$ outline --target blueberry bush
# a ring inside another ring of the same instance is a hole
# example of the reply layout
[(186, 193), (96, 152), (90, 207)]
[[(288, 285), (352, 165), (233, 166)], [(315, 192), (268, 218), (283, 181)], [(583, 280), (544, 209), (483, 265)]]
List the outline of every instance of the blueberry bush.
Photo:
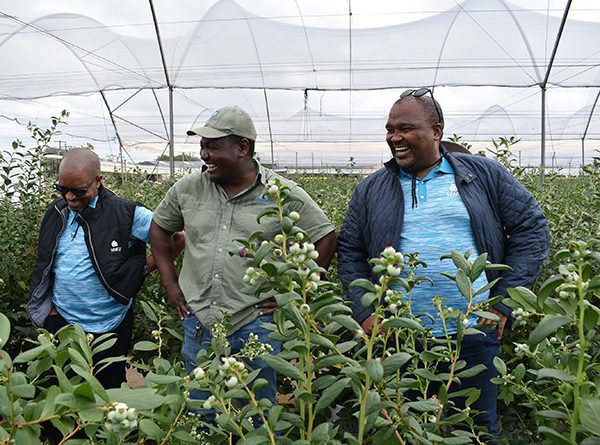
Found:
[[(459, 358), (462, 338), (480, 334), (478, 328), (465, 328), (464, 320), (470, 316), (494, 318), (486, 309), (500, 297), (475, 305), (472, 298), (483, 290), (472, 288), (476, 278), (488, 268), (507, 267), (488, 263), (485, 253), (449, 252), (446, 256), (456, 267), (456, 273), (449, 276), (469, 304), (464, 314), (435, 303), (441, 319), (458, 327), (458, 335), (434, 338), (420, 316), (412, 312), (410, 298), (414, 289), (427, 283), (426, 268), (417, 255), (388, 248), (371, 261), (378, 283), (360, 280), (353, 284), (366, 290), (362, 303), (375, 307), (376, 329), (366, 335), (354, 320), (333, 268), (327, 272), (316, 265), (317, 252), (307, 235), (295, 225), (297, 214), (286, 212), (286, 203), (295, 199), (281, 182), (271, 183), (267, 197), (272, 204), (260, 218), (276, 218), (282, 230), (273, 240), (263, 240), (260, 231), (239, 242), (247, 265), (244, 280), (251, 295), (273, 290), (278, 304), (270, 329), (272, 338), (282, 341), (282, 352), (272, 356), (269, 346), (251, 336), (240, 354), (232, 355), (225, 337), (227, 320), (211, 327), (212, 347), (197, 357), (197, 367), (188, 375), (180, 359), (181, 329), (156, 276), (149, 276), (138, 298), (131, 364), (145, 376), (142, 387), (104, 390), (94, 375), (111, 361), (94, 364), (91, 356), (114, 342), (109, 334), (95, 338), (72, 325), (54, 335), (32, 328), (24, 310), (41, 217), (53, 195), (51, 185), (56, 178), (45, 170), (42, 153), (69, 114), (62, 112), (45, 131), (32, 124), (33, 149), (18, 141), (0, 152), (0, 404), (0, 444), (44, 444), (44, 425), (51, 424), (64, 436), (61, 443), (136, 444), (231, 443), (250, 444), (461, 444), (490, 442), (486, 432), (476, 426), (477, 413), (471, 404), (480, 396), (475, 389), (457, 387), (461, 380), (482, 371), (479, 367), (467, 368)], [(495, 361), (500, 395), (501, 440), (512, 443), (600, 444), (600, 308), (600, 240), (600, 159), (594, 159), (577, 178), (551, 174), (540, 185), (538, 173), (511, 166), (509, 148), (514, 138), (502, 138), (494, 146), (504, 162), (535, 195), (547, 215), (552, 234), (552, 255), (533, 289), (517, 288), (509, 290), (515, 325), (503, 342), (502, 356)], [(357, 175), (292, 175), (315, 199), (339, 229), (352, 191), (361, 178)], [(139, 172), (130, 175), (106, 174), (104, 183), (118, 193), (154, 209), (174, 180), (153, 182)], [(247, 362), (259, 355), (279, 373), (278, 403), (254, 396), (264, 382)], [(191, 410), (215, 409), (216, 423), (207, 424)], [(188, 397), (195, 388), (210, 394), (200, 401)]]

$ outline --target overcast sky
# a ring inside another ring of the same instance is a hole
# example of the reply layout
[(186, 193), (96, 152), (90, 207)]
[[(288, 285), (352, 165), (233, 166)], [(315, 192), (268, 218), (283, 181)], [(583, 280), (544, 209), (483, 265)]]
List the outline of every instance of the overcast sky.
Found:
[[(268, 93), (274, 119), (283, 119), (274, 146), (277, 161), (293, 164), (299, 153), (300, 163), (341, 162), (350, 157), (379, 162), (387, 157), (383, 129), (389, 107), (401, 90), (334, 92), (309, 91), (306, 102), (302, 91), (274, 91)], [(9, 35), (15, 28), (15, 20), (42, 25), (38, 19), (60, 13), (70, 13), (89, 17), (118, 35), (140, 42), (153, 40), (156, 36), (148, 3), (144, 0), (110, 0), (95, 2), (57, 0), (52, 2), (27, 0), (14, 1), (0, 0), (0, 53), (4, 60), (14, 60), (10, 65), (32, 74), (27, 78), (32, 89), (63, 62), (57, 55), (45, 54), (43, 45), (31, 45), (41, 35), (36, 28), (24, 27), (19, 41)], [(539, 159), (539, 119), (524, 119), (540, 110), (540, 88), (518, 89), (485, 87), (445, 88), (435, 88), (436, 97), (446, 112), (446, 136), (468, 134), (476, 147), (490, 146), (491, 137), (508, 136), (507, 128), (514, 128), (516, 136), (525, 140), (515, 148), (527, 159)], [(237, 4), (254, 15), (272, 18), (275, 22), (305, 28), (330, 28), (339, 34), (347, 32), (350, 21), (347, 9), (352, 8), (352, 29), (358, 34), (362, 30), (379, 30), (404, 23), (415, 27), (445, 13), (461, 3), (456, 1), (393, 2), (388, 0), (320, 0), (274, 1), (239, 0)], [(71, 112), (70, 123), (56, 139), (70, 145), (93, 144), (102, 157), (118, 156), (118, 142), (108, 113), (100, 95), (92, 94), (77, 97), (63, 95), (17, 101), (5, 99), (11, 92), (0, 93), (0, 143), (5, 149), (15, 137), (27, 140), (23, 126), (29, 119), (44, 127), (50, 116), (65, 108)], [(216, 107), (236, 103), (247, 109), (257, 118), (260, 157), (267, 161), (271, 158), (263, 91), (193, 90), (184, 89), (176, 93), (176, 150), (197, 153), (197, 141), (187, 141), (184, 130), (202, 122)], [(166, 114), (168, 105), (166, 90), (160, 90), (155, 97), (148, 91), (130, 100), (116, 113), (131, 122), (117, 121), (129, 155), (136, 160), (152, 159), (165, 150), (167, 144), (157, 135), (164, 137), (164, 126), (156, 104), (157, 99)], [(548, 107), (556, 117), (574, 115), (560, 130), (548, 127), (547, 166), (554, 160), (563, 164), (580, 162), (581, 142), (576, 139), (564, 141), (569, 128), (579, 128), (599, 89), (571, 89), (549, 90)], [(154, 0), (162, 36), (165, 41), (179, 41), (167, 60), (184, 46), (186, 36), (194, 33), (205, 14), (215, 12), (216, 1), (178, 0)], [(562, 17), (566, 1), (514, 0), (511, 4), (554, 17)], [(575, 0), (569, 14), (570, 20), (599, 21), (600, 4), (593, 0)], [(343, 135), (352, 134), (353, 139), (332, 147), (328, 134), (336, 129)], [(127, 99), (133, 91), (111, 93), (109, 98), (112, 108)], [(93, 37), (95, 30), (86, 26), (72, 32), (73, 39), (88, 34)], [(590, 47), (590, 54), (600, 54), (600, 41), (581, 43)], [(586, 143), (587, 159), (598, 146), (598, 140)], [(494, 29), (481, 30), (491, 39), (490, 34), (502, 29), (505, 24), (498, 22)], [(593, 134), (600, 136), (600, 120), (595, 119), (591, 128)], [(47, 41), (60, 30), (43, 28)], [(470, 5), (499, 5), (493, 1), (470, 1)], [(65, 90), (77, 83), (65, 73)], [(138, 124), (152, 128), (156, 137), (137, 128)], [(103, 50), (90, 43), (82, 50), (94, 52)], [(547, 48), (552, 48), (554, 37), (547, 29)], [(373, 51), (382, 51), (387, 43), (383, 41)], [(9, 82), (11, 69), (5, 68), (5, 80)], [(496, 128), (502, 128), (503, 134), (495, 134)], [(274, 41), (275, 48), (283, 43)]]

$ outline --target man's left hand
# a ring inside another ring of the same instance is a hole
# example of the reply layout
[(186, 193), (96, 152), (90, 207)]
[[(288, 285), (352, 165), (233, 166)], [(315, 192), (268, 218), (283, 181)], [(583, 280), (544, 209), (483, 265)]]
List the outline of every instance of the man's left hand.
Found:
[(273, 314), (277, 307), (277, 303), (272, 299), (270, 299), (262, 302), (254, 306), (258, 309), (260, 310), (259, 315), (259, 316), (263, 316)]
[(500, 321), (496, 321), (485, 318), (480, 318), (477, 324), (484, 325), (490, 325), (497, 328), (498, 334), (498, 339), (502, 339), (505, 327), (508, 317), (503, 314), (494, 308), (489, 308), (487, 311), (494, 314), (498, 316), (499, 320)]

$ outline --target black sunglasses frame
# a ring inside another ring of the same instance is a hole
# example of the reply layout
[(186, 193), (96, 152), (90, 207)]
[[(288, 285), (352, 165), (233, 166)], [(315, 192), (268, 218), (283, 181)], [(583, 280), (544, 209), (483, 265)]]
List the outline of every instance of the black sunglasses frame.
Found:
[(411, 89), (404, 91), (400, 96), (400, 100), (410, 96), (417, 97), (415, 98), (421, 97), (429, 93), (431, 97), (438, 116), (438, 123), (442, 123), (443, 120), (439, 109), (434, 97), (433, 92), (431, 89), (424, 87), (417, 89)]
[(54, 188), (63, 196), (70, 192), (77, 197), (80, 198), (84, 197), (88, 192), (93, 183), (97, 181), (98, 177), (97, 177), (85, 188), (72, 188), (61, 186), (57, 180), (54, 184)]

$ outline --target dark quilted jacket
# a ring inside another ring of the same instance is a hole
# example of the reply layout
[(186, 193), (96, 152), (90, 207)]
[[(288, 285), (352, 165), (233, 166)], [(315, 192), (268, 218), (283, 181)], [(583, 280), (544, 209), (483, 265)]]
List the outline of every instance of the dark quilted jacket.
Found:
[[(490, 291), (491, 296), (502, 295), (508, 297), (505, 289), (518, 286), (531, 286), (549, 252), (550, 236), (545, 216), (536, 200), (505, 167), (495, 161), (484, 157), (458, 153), (445, 153), (446, 158), (454, 169), (456, 185), (470, 216), (472, 227), (479, 253), (487, 252), (489, 262), (507, 264), (513, 268), (509, 271), (486, 271), (489, 282), (499, 276), (503, 278)], [(364, 290), (356, 287), (349, 290), (349, 284), (359, 278), (369, 278), (375, 283), (377, 279), (371, 272), (370, 258), (378, 257), (386, 246), (397, 246), (402, 229), (404, 208), (404, 200), (396, 162), (392, 159), (381, 169), (369, 176), (358, 185), (352, 197), (338, 240), (338, 261), (339, 275), (357, 320), (362, 323), (372, 312), (372, 308), (363, 308), (360, 302)], [(500, 303), (494, 307), (510, 318), (511, 309)]]

